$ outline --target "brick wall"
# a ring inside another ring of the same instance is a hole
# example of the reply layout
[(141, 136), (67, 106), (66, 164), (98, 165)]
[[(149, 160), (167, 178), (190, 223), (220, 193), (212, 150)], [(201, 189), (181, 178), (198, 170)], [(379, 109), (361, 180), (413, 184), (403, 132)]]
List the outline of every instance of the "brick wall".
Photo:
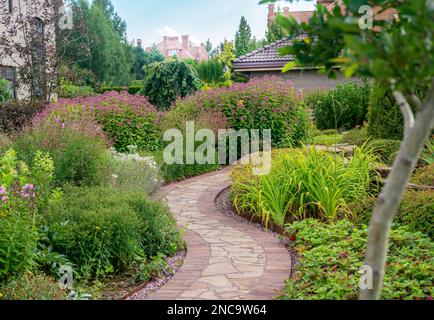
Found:
[(353, 78), (349, 79), (345, 78), (342, 74), (339, 74), (337, 79), (329, 79), (327, 74), (321, 74), (316, 70), (299, 70), (295, 71), (291, 71), (286, 73), (282, 73), (277, 71), (259, 72), (250, 72), (250, 79), (255, 79), (266, 76), (276, 76), (284, 78), (292, 81), (292, 86), (297, 90), (303, 90), (303, 92), (308, 93), (327, 90), (336, 88), (339, 83), (358, 82), (362, 82), (362, 80)]

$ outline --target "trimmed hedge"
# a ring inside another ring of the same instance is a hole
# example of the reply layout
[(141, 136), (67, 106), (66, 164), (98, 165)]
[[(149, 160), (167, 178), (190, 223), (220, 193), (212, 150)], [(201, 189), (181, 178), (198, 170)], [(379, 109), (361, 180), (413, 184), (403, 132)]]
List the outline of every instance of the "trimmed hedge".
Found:
[[(394, 98), (390, 89), (386, 89), (375, 83), (371, 92), (371, 96), (368, 111), (368, 134), (375, 139), (382, 139), (403, 140), (404, 122), (402, 114)], [(419, 98), (423, 100), (426, 94), (426, 90), (423, 88), (416, 93)], [(416, 111), (416, 107), (411, 99), (407, 99), (413, 110)]]
[(363, 125), (367, 118), (367, 112), (369, 100), (369, 96), (370, 88), (369, 84), (360, 85), (356, 83), (349, 83), (344, 85), (340, 84), (336, 89), (323, 93), (315, 94), (308, 98), (307, 97), (307, 102), (313, 110), (316, 124), (318, 129), (322, 130), (331, 129), (348, 130)]
[(134, 95), (139, 94), (143, 87), (144, 86), (138, 85), (131, 85), (133, 86), (123, 87), (103, 87), (98, 90), (99, 93), (103, 94), (103, 93), (115, 91), (120, 93), (121, 92), (128, 92), (129, 94)]

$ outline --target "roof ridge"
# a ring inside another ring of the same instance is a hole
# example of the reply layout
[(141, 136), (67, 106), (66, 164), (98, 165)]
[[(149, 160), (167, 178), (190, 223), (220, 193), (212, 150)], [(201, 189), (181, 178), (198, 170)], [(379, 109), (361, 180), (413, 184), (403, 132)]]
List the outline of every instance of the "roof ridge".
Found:
[(239, 57), (234, 61), (236, 62), (261, 52), (269, 48), (279, 44), (289, 39), (289, 37), (287, 37), (273, 42), (261, 48), (259, 48), (249, 53)]

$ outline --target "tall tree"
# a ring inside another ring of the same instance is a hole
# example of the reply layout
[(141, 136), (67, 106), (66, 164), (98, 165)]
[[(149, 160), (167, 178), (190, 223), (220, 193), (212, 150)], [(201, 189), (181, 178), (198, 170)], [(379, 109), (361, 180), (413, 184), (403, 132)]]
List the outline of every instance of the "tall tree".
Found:
[(247, 21), (244, 16), (242, 16), (240, 22), (239, 28), (235, 36), (235, 48), (236, 56), (238, 57), (244, 55), (248, 53), (252, 50), (252, 34), (251, 29)]
[[(405, 127), (404, 139), (393, 167), (379, 198), (370, 223), (368, 242), (364, 269), (365, 277), (372, 275), (372, 287), (366, 282), (361, 288), (361, 300), (380, 299), (387, 258), (388, 240), (394, 216), (411, 175), (423, 150), (425, 141), (432, 132), (434, 125), (434, 46), (432, 41), (434, 26), (434, 0), (424, 0), (398, 1), (394, 0), (343, 0), (346, 11), (337, 3), (332, 13), (320, 4), (308, 24), (298, 24), (294, 19), (278, 16), (279, 23), (292, 35), (305, 35), (304, 39), (294, 39), (292, 46), (280, 49), (280, 53), (294, 55), (295, 61), (284, 67), (284, 72), (297, 65), (322, 66), (334, 77), (338, 68), (343, 69), (345, 75), (375, 78), (380, 85), (391, 89), (403, 115)], [(391, 9), (396, 11), (398, 17), (387, 21), (375, 18), (374, 12), (384, 12)], [(425, 99), (421, 101), (416, 95), (417, 89), (428, 84), (429, 89)], [(418, 105), (416, 115), (412, 111), (408, 98)], [(275, 2), (275, 0), (264, 0), (260, 3)]]
[(211, 39), (207, 39), (206, 44), (205, 43), (206, 50), (209, 56), (211, 56), (213, 50), (213, 46), (210, 40)]
[(225, 85), (228, 86), (232, 85), (232, 70), (233, 63), (236, 58), (234, 43), (226, 40), (225, 41), (222, 45), (222, 49), (221, 52), (217, 58), (218, 61), (223, 64), (224, 68), (224, 74), (223, 76)]
[(267, 43), (272, 43), (276, 41), (280, 40), (286, 37), (288, 37), (288, 32), (279, 24), (277, 20), (273, 20), (270, 25), (269, 25), (265, 36)]
[(154, 43), (150, 51), (146, 51), (140, 47), (134, 47), (134, 63), (132, 69), (132, 73), (133, 77), (137, 80), (142, 80), (146, 77), (145, 67), (155, 62), (160, 62), (165, 60), (165, 58), (158, 49)]

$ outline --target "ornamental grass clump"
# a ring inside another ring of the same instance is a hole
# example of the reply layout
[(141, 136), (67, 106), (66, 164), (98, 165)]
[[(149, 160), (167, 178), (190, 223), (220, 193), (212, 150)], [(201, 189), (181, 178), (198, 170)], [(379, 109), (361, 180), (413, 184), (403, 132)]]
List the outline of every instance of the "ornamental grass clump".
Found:
[(342, 217), (351, 217), (351, 212), (346, 204), (357, 199), (361, 199), (369, 195), (372, 182), (375, 181), (374, 170), (376, 157), (367, 148), (356, 148), (354, 156), (348, 160), (342, 155), (334, 155), (312, 149), (300, 150), (291, 149), (274, 152), (272, 172), (265, 176), (252, 176), (250, 165), (241, 165), (232, 172), (233, 184), (231, 194), (232, 201), (238, 213), (246, 213), (261, 217), (265, 224), (272, 222), (277, 225), (282, 226), (288, 221), (300, 220), (311, 217), (326, 221), (333, 221)]

